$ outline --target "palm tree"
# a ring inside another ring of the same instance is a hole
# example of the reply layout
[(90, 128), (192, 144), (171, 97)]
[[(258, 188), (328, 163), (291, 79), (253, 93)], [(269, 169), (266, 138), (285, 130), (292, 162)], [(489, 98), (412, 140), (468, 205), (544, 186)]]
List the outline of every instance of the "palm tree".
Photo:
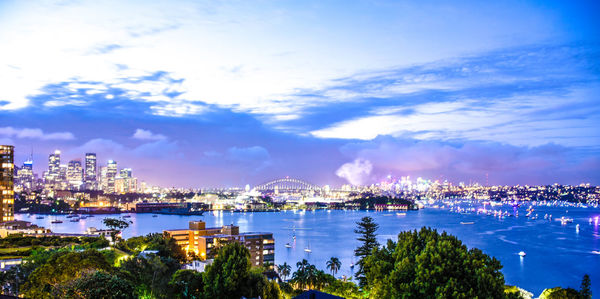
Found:
[(291, 270), (291, 266), (285, 262), (282, 264), (277, 266), (277, 268), (281, 276), (283, 276), (283, 277), (285, 281), (288, 275), (289, 277)]
[(301, 260), (303, 261), (297, 262), (297, 264), (296, 265), (299, 271), (303, 271), (310, 265), (308, 261), (305, 259)]
[(337, 273), (340, 268), (341, 268), (341, 264), (340, 260), (336, 257), (331, 257), (329, 261), (327, 261), (327, 265), (326, 263), (327, 268), (331, 271), (332, 275), (338, 274)]

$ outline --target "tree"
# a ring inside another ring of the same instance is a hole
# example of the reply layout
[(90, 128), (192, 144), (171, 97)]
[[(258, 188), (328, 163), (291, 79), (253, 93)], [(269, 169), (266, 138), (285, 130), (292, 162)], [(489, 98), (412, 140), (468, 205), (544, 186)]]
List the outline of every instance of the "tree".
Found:
[(99, 298), (130, 299), (137, 298), (134, 287), (128, 280), (123, 280), (116, 276), (102, 271), (97, 271), (92, 273), (86, 274), (80, 278), (65, 284), (61, 287), (53, 294), (58, 297), (69, 298)]
[(330, 284), (323, 289), (323, 291), (329, 294), (349, 299), (360, 299), (364, 298), (357, 285), (352, 282), (345, 282), (341, 280), (334, 279)]
[(119, 219), (113, 218), (104, 218), (102, 222), (106, 226), (110, 229), (114, 231), (112, 233), (111, 231), (111, 236), (112, 242), (116, 243), (116, 236), (117, 232), (125, 229), (129, 227), (129, 223), (125, 221)]
[(331, 257), (329, 261), (327, 261), (326, 265), (329, 270), (331, 271), (332, 275), (338, 274), (337, 273), (341, 267), (341, 263), (339, 259), (336, 257)]
[(580, 298), (580, 294), (577, 290), (570, 288), (562, 289), (564, 288), (558, 287), (557, 287), (549, 289), (545, 289), (542, 293), (539, 298), (542, 299), (578, 299)]
[(359, 280), (359, 284), (362, 288), (366, 283), (364, 275), (364, 258), (370, 255), (375, 248), (378, 248), (379, 244), (376, 239), (376, 232), (379, 227), (379, 225), (374, 222), (373, 218), (367, 216), (362, 218), (360, 222), (357, 223), (358, 227), (354, 232), (359, 235), (357, 239), (362, 244), (355, 251), (355, 255), (358, 259), (357, 263), (358, 269), (354, 276)]
[(66, 251), (58, 252), (51, 257), (46, 262), (31, 273), (22, 288), (25, 297), (34, 298), (41, 298), (51, 297), (51, 295), (56, 289), (66, 282), (77, 279), (83, 276), (84, 274), (98, 270), (108, 271), (112, 268), (101, 253), (95, 250), (87, 250), (82, 252), (70, 252)]
[(158, 298), (164, 298), (168, 297), (168, 285), (173, 275), (180, 267), (180, 262), (171, 258), (151, 254), (146, 257), (139, 256), (134, 258), (124, 260), (121, 265), (119, 275), (125, 279), (129, 280), (136, 288), (138, 295), (142, 297), (147, 296)]
[(282, 264), (277, 266), (279, 273), (283, 278), (285, 280), (290, 275), (291, 271), (291, 266), (285, 262)]
[(372, 255), (365, 257), (364, 262), (366, 288), (371, 298), (504, 298), (504, 277), (500, 271), (502, 267), (499, 261), (485, 254), (476, 248), (468, 250), (466, 246), (455, 237), (444, 233), (440, 234), (435, 230), (423, 227), (420, 231), (411, 231), (399, 233), (397, 243), (388, 240), (387, 245), (374, 250)]
[(582, 279), (580, 290), (579, 292), (582, 299), (591, 299), (592, 297), (591, 286), (591, 282), (590, 278), (588, 274), (585, 274)]
[(234, 242), (221, 248), (218, 252), (213, 264), (209, 265), (206, 270), (204, 290), (206, 298), (239, 298), (246, 295), (246, 289), (250, 276), (251, 263), (250, 260), (250, 254), (247, 248), (236, 242)]
[(170, 290), (172, 290), (171, 297), (178, 298), (188, 298), (193, 299), (201, 298), (204, 286), (203, 281), (202, 273), (193, 270), (189, 270), (179, 270), (174, 273), (168, 285)]

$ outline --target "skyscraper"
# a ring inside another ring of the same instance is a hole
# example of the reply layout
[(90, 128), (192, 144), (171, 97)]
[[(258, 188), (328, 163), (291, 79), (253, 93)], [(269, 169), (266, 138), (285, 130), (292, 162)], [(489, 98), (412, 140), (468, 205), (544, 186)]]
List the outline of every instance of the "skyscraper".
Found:
[(107, 184), (105, 192), (110, 193), (114, 193), (115, 191), (115, 179), (117, 175), (117, 162), (113, 160), (109, 160), (107, 166), (107, 171), (106, 176)]
[(14, 221), (14, 193), (13, 189), (14, 183), (14, 147), (9, 145), (0, 145), (0, 218), (0, 222), (10, 221)]
[(69, 184), (69, 187), (74, 190), (80, 190), (83, 184), (83, 172), (81, 162), (80, 160), (72, 160), (68, 162), (67, 173), (67, 180)]
[[(27, 190), (28, 191), (34, 189), (34, 183), (33, 164), (33, 160), (29, 160), (24, 162), (22, 167), (18, 170), (17, 174), (18, 182), (19, 187), (23, 190)], [(15, 181), (15, 188), (17, 184)]]
[(116, 177), (115, 182), (115, 193), (122, 193), (137, 192), (137, 179), (132, 176), (132, 168), (124, 168), (119, 171), (119, 176)]
[(86, 190), (96, 190), (97, 188), (97, 163), (96, 154), (94, 153), (86, 153), (85, 158), (85, 173), (84, 177), (85, 187)]
[(46, 186), (54, 188), (60, 188), (60, 177), (61, 173), (60, 168), (60, 156), (61, 152), (57, 149), (55, 152), (49, 155), (48, 170), (45, 174), (44, 178), (46, 182)]

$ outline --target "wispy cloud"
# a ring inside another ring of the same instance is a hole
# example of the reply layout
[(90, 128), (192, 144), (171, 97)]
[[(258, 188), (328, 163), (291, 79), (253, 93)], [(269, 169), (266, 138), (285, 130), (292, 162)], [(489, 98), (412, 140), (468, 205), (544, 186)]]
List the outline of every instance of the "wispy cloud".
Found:
[(163, 140), (167, 139), (167, 137), (161, 134), (156, 134), (152, 132), (149, 130), (139, 129), (138, 127), (132, 137), (132, 138), (142, 140), (152, 140), (156, 141), (157, 140)]
[(4, 127), (0, 127), (0, 135), (6, 137), (27, 138), (43, 140), (71, 140), (75, 139), (74, 135), (70, 132), (66, 132), (44, 133), (41, 129), (37, 128), (22, 128)]
[[(520, 145), (537, 145), (546, 143), (550, 139), (560, 144), (584, 146), (598, 145), (599, 135), (588, 128), (600, 125), (600, 108), (597, 95), (600, 90), (599, 51), (589, 45), (565, 45), (561, 46), (537, 46), (500, 50), (482, 54), (409, 67), (367, 72), (335, 80), (329, 88), (318, 90), (306, 90), (294, 96), (300, 104), (295, 118), (288, 120), (274, 117), (278, 126), (297, 132), (308, 130), (315, 136), (323, 138), (371, 139), (379, 135), (408, 136), (425, 139), (458, 139), (502, 141)], [(571, 130), (570, 138), (562, 138), (561, 127)], [(546, 131), (544, 135), (539, 135), (539, 131)], [(553, 129), (557, 135), (550, 136)]]

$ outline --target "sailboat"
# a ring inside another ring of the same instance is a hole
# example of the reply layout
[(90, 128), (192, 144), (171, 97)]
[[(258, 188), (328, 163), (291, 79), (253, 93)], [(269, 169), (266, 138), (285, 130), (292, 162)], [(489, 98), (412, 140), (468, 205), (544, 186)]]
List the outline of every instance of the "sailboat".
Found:
[(310, 244), (309, 242), (307, 247), (305, 247), (304, 251), (308, 253), (311, 253), (312, 251), (310, 248)]

